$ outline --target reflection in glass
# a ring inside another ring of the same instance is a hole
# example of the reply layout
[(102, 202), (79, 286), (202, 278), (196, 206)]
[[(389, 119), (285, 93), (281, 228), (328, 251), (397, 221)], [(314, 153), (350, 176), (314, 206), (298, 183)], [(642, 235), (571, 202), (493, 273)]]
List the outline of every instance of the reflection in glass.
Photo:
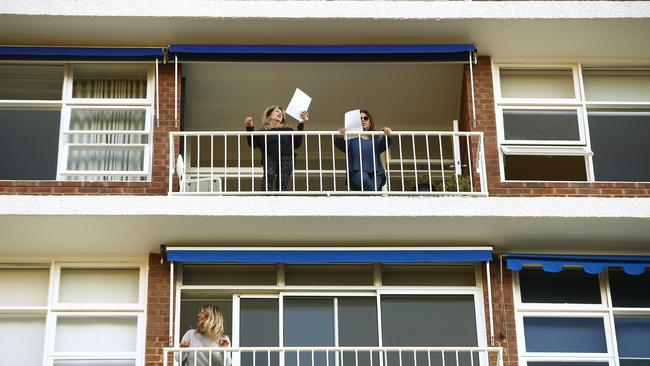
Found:
[[(284, 345), (289, 347), (296, 346), (335, 346), (334, 329), (334, 298), (285, 298), (283, 319), (284, 323)], [(294, 352), (285, 352), (285, 366), (298, 366), (298, 357), (300, 365), (318, 366), (323, 366), (327, 365), (327, 361), (325, 353), (316, 353), (312, 364), (312, 356), (310, 352), (303, 352), (298, 355)], [(330, 353), (330, 364), (334, 366), (334, 354)]]
[(531, 352), (561, 352), (584, 353), (607, 353), (607, 348), (603, 318), (597, 318), (585, 317), (578, 318), (558, 317), (524, 317), (524, 329), (526, 344), (526, 351)]
[(598, 276), (586, 273), (583, 269), (566, 269), (558, 273), (545, 272), (542, 268), (526, 268), (518, 272), (522, 302), (527, 303), (561, 303), (584, 304), (601, 304), (600, 286)]
[[(265, 299), (243, 298), (240, 301), (240, 345), (243, 347), (275, 347), (279, 346), (279, 300), (274, 298)], [(260, 352), (255, 354), (255, 365), (268, 366), (275, 366), (279, 365), (279, 357), (278, 353), (271, 353), (269, 358), (269, 354), (265, 352)], [(253, 366), (253, 353), (242, 353), (241, 358), (242, 366)]]

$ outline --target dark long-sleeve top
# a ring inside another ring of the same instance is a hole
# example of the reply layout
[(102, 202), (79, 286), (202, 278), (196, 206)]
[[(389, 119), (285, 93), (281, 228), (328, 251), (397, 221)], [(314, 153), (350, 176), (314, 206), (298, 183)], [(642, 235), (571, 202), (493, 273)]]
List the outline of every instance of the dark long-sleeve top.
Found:
[[(251, 147), (260, 149), (262, 154), (262, 164), (264, 164), (265, 152), (268, 151), (268, 158), (278, 158), (278, 151), (282, 155), (289, 155), (293, 154), (294, 150), (301, 146), (303, 139), (303, 135), (277, 135), (269, 134), (267, 135), (263, 135), (247, 136), (247, 144)], [(263, 130), (268, 132), (279, 131), (295, 131), (289, 127), (279, 127), (267, 130)], [(304, 131), (304, 123), (298, 123), (297, 128), (298, 131)], [(254, 127), (246, 127), (246, 131), (254, 131)]]
[[(345, 152), (347, 142), (347, 149), (348, 171), (358, 171), (362, 170), (369, 173), (375, 172), (376, 175), (384, 175), (385, 173), (383, 165), (380, 158), (381, 153), (385, 151), (392, 142), (392, 138), (385, 136), (381, 136), (366, 140), (358, 138), (352, 138), (347, 140), (343, 139), (335, 139), (333, 144), (340, 150)], [(374, 164), (373, 161), (373, 146), (374, 148)]]

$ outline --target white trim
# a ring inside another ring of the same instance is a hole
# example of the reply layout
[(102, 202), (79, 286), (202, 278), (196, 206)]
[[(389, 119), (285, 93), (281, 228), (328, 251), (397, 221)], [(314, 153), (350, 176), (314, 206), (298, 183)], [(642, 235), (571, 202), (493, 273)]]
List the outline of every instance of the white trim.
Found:
[[(543, 145), (586, 145), (586, 137), (584, 129), (585, 121), (583, 117), (583, 109), (579, 106), (551, 106), (545, 105), (535, 106), (528, 105), (524, 106), (499, 106), (496, 108), (497, 122), (497, 128), (501, 130), (502, 140), (499, 140), (501, 144)], [(503, 115), (504, 111), (547, 111), (551, 112), (562, 111), (575, 111), (577, 125), (578, 129), (578, 140), (508, 140), (505, 136), (505, 128)]]
[(510, 146), (502, 145), (499, 150), (505, 155), (527, 155), (534, 156), (541, 155), (564, 156), (590, 156), (594, 154), (587, 147), (575, 146), (577, 147), (570, 146)]

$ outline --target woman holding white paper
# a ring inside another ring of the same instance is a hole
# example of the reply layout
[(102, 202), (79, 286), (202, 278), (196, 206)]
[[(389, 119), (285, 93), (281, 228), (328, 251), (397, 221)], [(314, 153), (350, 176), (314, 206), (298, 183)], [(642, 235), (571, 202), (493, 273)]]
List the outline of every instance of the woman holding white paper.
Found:
[[(335, 146), (340, 150), (347, 153), (349, 188), (353, 191), (380, 191), (386, 181), (385, 171), (380, 157), (383, 152), (387, 150), (392, 141), (390, 137), (392, 130), (387, 127), (382, 128), (384, 136), (359, 135), (345, 140), (346, 129), (342, 127), (339, 131), (339, 138), (334, 141)], [(374, 131), (374, 122), (370, 113), (366, 110), (360, 110), (361, 124), (363, 131)]]
[[(293, 171), (294, 163), (294, 150), (300, 147), (303, 139), (302, 135), (263, 135), (247, 136), (248, 147), (259, 148), (261, 152), (261, 163), (264, 169), (264, 173), (261, 186), (261, 191), (287, 191), (289, 179)], [(269, 132), (278, 131), (294, 131), (287, 123), (285, 119), (285, 114), (282, 107), (275, 105), (266, 109), (263, 116), (263, 122), (264, 130)], [(304, 130), (304, 124), (309, 118), (309, 114), (306, 110), (300, 113), (300, 120), (297, 125), (297, 130), (300, 131)], [(254, 126), (252, 117), (245, 117), (244, 124), (246, 131), (254, 131)]]

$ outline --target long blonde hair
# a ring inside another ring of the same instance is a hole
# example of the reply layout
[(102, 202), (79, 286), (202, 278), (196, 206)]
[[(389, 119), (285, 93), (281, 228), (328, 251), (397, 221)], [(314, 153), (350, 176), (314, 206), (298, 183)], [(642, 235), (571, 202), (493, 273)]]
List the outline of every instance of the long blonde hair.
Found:
[(277, 105), (273, 105), (265, 109), (263, 116), (263, 125), (265, 129), (266, 130), (270, 129), (270, 116), (273, 111), (277, 108), (279, 108), (283, 113), (282, 121), (280, 122), (278, 126), (281, 127), (286, 127), (288, 126), (284, 115), (284, 110), (281, 106)]
[(224, 332), (224, 324), (223, 315), (219, 307), (215, 305), (211, 304), (205, 304), (201, 306), (200, 311), (207, 313), (207, 318), (203, 324), (204, 325), (196, 330), (201, 333), (206, 334), (213, 340), (218, 341), (222, 336)]

